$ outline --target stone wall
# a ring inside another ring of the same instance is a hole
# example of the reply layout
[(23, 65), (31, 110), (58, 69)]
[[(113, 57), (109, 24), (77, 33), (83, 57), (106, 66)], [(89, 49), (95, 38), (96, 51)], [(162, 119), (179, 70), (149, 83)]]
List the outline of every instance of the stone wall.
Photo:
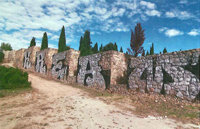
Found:
[(100, 53), (82, 57), (79, 58), (79, 70), (77, 78), (77, 82), (84, 85), (93, 86), (97, 86), (104, 89), (110, 87), (110, 85), (115, 85), (117, 84), (117, 80), (121, 75), (122, 77), (127, 68), (127, 64), (126, 59), (124, 54), (116, 51), (108, 51), (106, 52)]
[(29, 70), (33, 72), (35, 71), (36, 55), (37, 52), (40, 51), (40, 47), (34, 46), (33, 46), (29, 48), (24, 51), (23, 66), (23, 68)]
[(57, 49), (49, 48), (47, 49), (46, 49), (36, 52), (36, 57), (35, 70), (36, 72), (41, 73), (46, 75), (51, 76), (51, 70), (53, 58), (53, 56), (56, 52), (57, 54)]
[(20, 49), (15, 52), (14, 66), (21, 69), (23, 68), (23, 64), (24, 62), (23, 61), (24, 57), (24, 53), (25, 49)]
[(144, 57), (132, 58), (129, 65), (129, 69), (131, 73), (129, 77), (129, 81), (128, 85), (130, 89), (138, 89), (143, 92), (152, 92), (168, 94), (175, 95), (181, 98), (193, 99), (196, 97), (200, 90), (200, 84), (198, 76), (200, 75), (195, 75), (195, 73), (192, 73), (191, 70), (187, 69), (187, 67), (193, 68), (197, 68), (197, 72), (199, 70), (197, 67), (198, 61), (200, 54), (200, 49), (194, 49), (196, 50), (184, 51), (176, 52), (164, 54), (162, 55), (157, 55)]
[(54, 54), (52, 58), (53, 59), (52, 62), (52, 69), (51, 73), (53, 77), (61, 80), (65, 80), (69, 83), (75, 83), (76, 79), (77, 68), (78, 60), (80, 52), (73, 49), (72, 49), (59, 53)]
[(16, 51), (14, 50), (12, 51), (3, 51), (4, 55), (4, 58), (3, 62), (8, 63), (9, 62), (14, 63), (15, 57), (15, 55)]
[(72, 49), (59, 53), (57, 53), (57, 49), (50, 48), (40, 51), (40, 47), (31, 47), (27, 49), (22, 49), (15, 51), (4, 51), (5, 57), (4, 62), (11, 62), (15, 65), (13, 66), (30, 71), (36, 72), (41, 75), (48, 78), (55, 78), (68, 83), (78, 83), (87, 86), (92, 86), (96, 87), (100, 89), (117, 89), (118, 92), (122, 92), (126, 94), (126, 88), (134, 90), (138, 90), (142, 92), (167, 94), (174, 95), (181, 98), (185, 98), (190, 100), (194, 99), (198, 95), (200, 95), (200, 82), (199, 75), (200, 71), (199, 67), (200, 59), (200, 49), (196, 49), (192, 50), (176, 52), (159, 55), (148, 56), (135, 58), (116, 51), (108, 51), (87, 56), (79, 57), (80, 52)]

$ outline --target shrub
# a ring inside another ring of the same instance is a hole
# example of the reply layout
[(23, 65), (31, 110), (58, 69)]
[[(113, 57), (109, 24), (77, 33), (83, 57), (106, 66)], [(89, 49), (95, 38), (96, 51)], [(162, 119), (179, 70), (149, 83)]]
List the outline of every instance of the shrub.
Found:
[(0, 90), (7, 89), (12, 89), (25, 88), (29, 88), (31, 83), (29, 82), (28, 81), (28, 74), (27, 72), (23, 72), (22, 70), (14, 68), (9, 68), (2, 66), (0, 66)]
[(3, 50), (7, 51), (11, 51), (12, 50), (12, 46), (8, 43), (1, 43), (1, 47), (0, 48)]
[(4, 54), (2, 50), (0, 48), (0, 64), (2, 62), (4, 58)]
[(118, 51), (117, 48), (117, 44), (115, 42), (114, 44), (110, 42), (111, 43), (109, 43), (102, 48), (103, 53), (105, 51), (113, 50)]

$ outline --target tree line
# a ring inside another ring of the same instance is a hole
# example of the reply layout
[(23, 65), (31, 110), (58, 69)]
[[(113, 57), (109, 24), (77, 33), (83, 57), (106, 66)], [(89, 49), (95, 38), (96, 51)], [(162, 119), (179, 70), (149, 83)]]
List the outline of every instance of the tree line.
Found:
[[(135, 27), (134, 32), (132, 29), (131, 31), (130, 48), (127, 49), (126, 54), (131, 55), (136, 57), (140, 55), (143, 56), (154, 55), (154, 44), (151, 45), (150, 50), (146, 50), (145, 52), (143, 45), (145, 38), (144, 30), (143, 29), (140, 23), (136, 23), (138, 24)], [(114, 43), (111, 42), (107, 44), (104, 46), (101, 44), (99, 48), (97, 41), (92, 47), (92, 44), (90, 36), (90, 31), (88, 30), (86, 30), (83, 36), (80, 37), (79, 47), (80, 55), (81, 56), (86, 56), (91, 54), (95, 54), (97, 53), (111, 50), (118, 51), (118, 47), (116, 42)], [(61, 31), (58, 43), (58, 52), (62, 52), (70, 49), (70, 46), (66, 45), (65, 27), (63, 26), (61, 30)], [(44, 32), (42, 39), (41, 48), (39, 49), (43, 50), (47, 48), (48, 48), (48, 37), (46, 32)], [(12, 50), (12, 48), (10, 44), (8, 43), (2, 43), (0, 49), (5, 50)], [(36, 46), (36, 39), (37, 38), (33, 37), (30, 42), (30, 46), (28, 47)], [(165, 48), (164, 48), (162, 53), (167, 53), (167, 49)], [(119, 52), (123, 52), (123, 48), (121, 46)]]

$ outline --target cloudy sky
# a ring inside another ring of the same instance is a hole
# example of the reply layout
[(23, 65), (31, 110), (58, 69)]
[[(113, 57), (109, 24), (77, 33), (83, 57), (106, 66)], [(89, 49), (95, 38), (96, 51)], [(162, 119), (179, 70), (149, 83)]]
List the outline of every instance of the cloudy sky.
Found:
[(133, 29), (137, 22), (140, 22), (145, 30), (145, 35), (146, 39), (144, 43), (145, 49), (149, 49), (152, 42), (155, 44), (155, 51), (158, 52), (162, 51), (165, 46), (168, 51), (187, 50), (187, 49), (200, 48), (200, 0), (132, 0), (0, 0), (0, 42), (10, 42), (14, 49), (27, 48), (32, 37), (36, 37), (37, 45), (40, 45), (43, 34), (46, 30), (49, 41), (49, 47), (57, 48), (58, 40), (62, 26), (65, 26), (67, 44), (73, 48), (78, 49), (79, 45), (80, 36), (83, 35), (86, 29), (90, 30), (93, 44), (97, 42), (104, 45), (110, 42), (115, 42), (125, 50), (130, 46), (130, 29)]

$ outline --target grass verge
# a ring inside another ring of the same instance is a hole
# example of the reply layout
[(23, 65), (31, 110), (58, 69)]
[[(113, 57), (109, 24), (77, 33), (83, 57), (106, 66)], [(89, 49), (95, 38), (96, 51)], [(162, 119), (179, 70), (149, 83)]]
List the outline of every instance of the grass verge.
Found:
[(32, 83), (28, 82), (28, 74), (27, 72), (23, 72), (22, 70), (10, 67), (0, 66), (0, 98), (3, 97), (11, 95), (14, 95), (25, 92), (26, 91), (30, 91), (31, 89), (31, 84)]

